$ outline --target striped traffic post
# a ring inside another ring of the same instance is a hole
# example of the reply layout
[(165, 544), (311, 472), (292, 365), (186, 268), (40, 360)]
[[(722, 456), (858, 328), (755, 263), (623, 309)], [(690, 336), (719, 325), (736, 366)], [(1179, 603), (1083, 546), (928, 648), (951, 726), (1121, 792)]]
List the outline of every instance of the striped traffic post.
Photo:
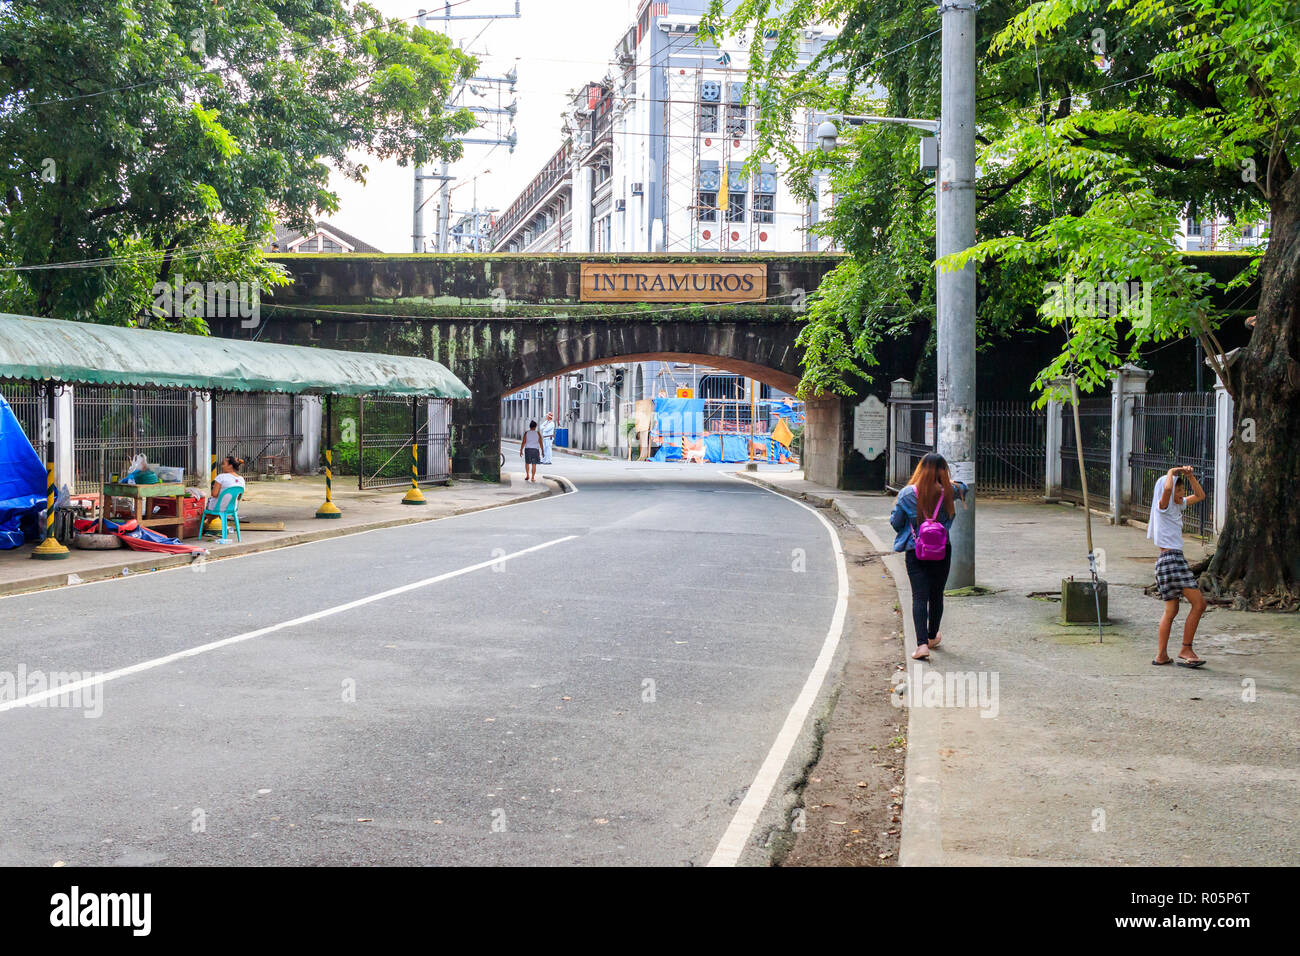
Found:
[(55, 418), (55, 392), (52, 383), (45, 386), (47, 416), (43, 434), (47, 460), (47, 502), (44, 540), (33, 550), (32, 559), (50, 560), (65, 559), (70, 555), (68, 549), (54, 536), (55, 506), (57, 495), (55, 475), (55, 461), (56, 455), (53, 425)]
[(327, 446), (324, 452), (325, 458), (325, 500), (314, 516), (319, 519), (336, 519), (341, 517), (341, 511), (332, 503), (332, 403), (328, 394), (325, 398), (326, 420), (326, 442)]
[(423, 505), (428, 504), (418, 487), (418, 446), (413, 439), (412, 446), (411, 487), (406, 493), (402, 501), (404, 505)]
[(51, 459), (47, 464), (47, 503), (45, 533), (44, 539), (33, 551), (32, 558), (46, 560), (64, 559), (69, 556), (69, 550), (54, 537), (54, 524), (56, 493), (54, 463)]

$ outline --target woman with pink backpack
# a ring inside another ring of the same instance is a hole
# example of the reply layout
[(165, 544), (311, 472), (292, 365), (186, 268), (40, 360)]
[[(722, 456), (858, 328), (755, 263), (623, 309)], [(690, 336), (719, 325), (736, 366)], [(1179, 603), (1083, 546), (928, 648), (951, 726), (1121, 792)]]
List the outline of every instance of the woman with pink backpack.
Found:
[(920, 660), (928, 660), (931, 648), (940, 645), (939, 627), (943, 610), (943, 594), (951, 563), (951, 547), (948, 534), (956, 512), (955, 501), (959, 498), (964, 500), (969, 490), (965, 483), (951, 481), (947, 461), (940, 455), (931, 452), (921, 459), (908, 484), (899, 493), (889, 521), (896, 532), (894, 551), (905, 552), (906, 566), (912, 593), (912, 611), (918, 647), (911, 657)]

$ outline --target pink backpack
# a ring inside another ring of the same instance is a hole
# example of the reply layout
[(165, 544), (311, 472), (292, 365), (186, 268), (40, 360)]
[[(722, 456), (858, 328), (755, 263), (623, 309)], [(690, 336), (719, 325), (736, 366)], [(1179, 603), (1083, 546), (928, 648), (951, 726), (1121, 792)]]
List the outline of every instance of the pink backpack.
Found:
[[(914, 534), (915, 544), (915, 555), (918, 560), (943, 560), (946, 554), (948, 539), (947, 529), (937, 519), (943, 505), (945, 496), (941, 494), (931, 517), (921, 522)], [(919, 512), (919, 489), (917, 495), (918, 514)]]

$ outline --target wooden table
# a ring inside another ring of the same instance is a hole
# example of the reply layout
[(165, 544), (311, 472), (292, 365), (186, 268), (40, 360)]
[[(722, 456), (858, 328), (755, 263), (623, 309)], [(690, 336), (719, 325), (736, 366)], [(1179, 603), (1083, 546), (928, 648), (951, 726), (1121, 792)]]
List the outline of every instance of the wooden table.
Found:
[[(104, 485), (101, 498), (100, 515), (102, 519), (108, 499), (115, 497), (132, 499), (134, 503), (135, 519), (141, 527), (151, 528), (174, 527), (177, 532), (171, 537), (184, 538), (184, 499), (186, 495), (186, 487), (181, 483), (132, 484), (109, 483)], [(156, 498), (175, 498), (176, 516), (161, 516), (154, 518), (146, 518), (143, 513), (147, 500)]]

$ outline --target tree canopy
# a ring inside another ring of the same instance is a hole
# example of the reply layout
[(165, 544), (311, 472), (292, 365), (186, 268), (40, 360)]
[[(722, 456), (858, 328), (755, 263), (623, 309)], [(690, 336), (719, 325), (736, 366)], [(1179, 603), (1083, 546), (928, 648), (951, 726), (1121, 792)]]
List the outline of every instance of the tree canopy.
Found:
[[(472, 74), (475, 62), (441, 35), (404, 21), (387, 20), (371, 5), (340, 0), (16, 0), (0, 5), (0, 148), (8, 158), (0, 182), (0, 306), (9, 311), (127, 324), (145, 317), (153, 283), (181, 273), (188, 280), (287, 282), (259, 251), (277, 223), (304, 229), (339, 205), (328, 183), (331, 168), (360, 181), (368, 171), (356, 152), (420, 163), (460, 155), (455, 136), (475, 126), (471, 113), (444, 109), (457, 82)], [(177, 321), (190, 331), (204, 331), (202, 318)]]

